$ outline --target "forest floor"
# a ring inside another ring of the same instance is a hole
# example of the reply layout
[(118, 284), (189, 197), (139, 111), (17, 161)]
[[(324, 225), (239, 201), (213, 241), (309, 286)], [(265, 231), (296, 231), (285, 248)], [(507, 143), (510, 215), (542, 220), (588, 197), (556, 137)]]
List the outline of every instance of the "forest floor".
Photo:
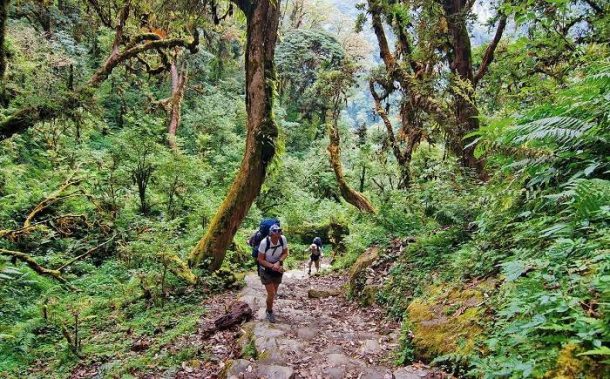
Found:
[[(305, 262), (300, 268), (285, 273), (274, 308), (277, 322), (272, 324), (265, 320), (265, 291), (256, 273), (250, 273), (245, 278), (246, 285), (238, 294), (238, 299), (249, 304), (254, 313), (253, 321), (213, 336), (209, 350), (212, 354), (211, 362), (218, 362), (217, 373), (212, 366), (191, 367), (183, 365), (183, 370), (176, 375), (181, 378), (194, 377), (201, 378), (218, 376), (232, 378), (394, 378), (399, 379), (444, 378), (443, 374), (430, 369), (422, 364), (399, 368), (393, 366), (393, 353), (398, 345), (399, 324), (387, 320), (382, 309), (375, 306), (363, 308), (356, 303), (347, 301), (340, 290), (347, 283), (345, 274), (308, 275)], [(315, 299), (309, 296), (311, 290), (317, 291)], [(325, 271), (327, 265), (325, 261), (321, 271)]]
[[(185, 359), (180, 366), (169, 369), (157, 369), (154, 364), (132, 373), (137, 378), (266, 378), (270, 379), (297, 378), (351, 378), (440, 379), (449, 377), (422, 364), (396, 368), (393, 362), (398, 342), (399, 324), (385, 317), (385, 312), (377, 306), (362, 307), (356, 302), (350, 302), (344, 296), (347, 278), (345, 274), (327, 271), (328, 265), (324, 260), (320, 275), (308, 275), (305, 262), (297, 269), (286, 272), (279, 290), (274, 309), (277, 322), (272, 324), (265, 320), (265, 291), (256, 273), (248, 273), (245, 278), (246, 285), (239, 292), (230, 291), (211, 297), (202, 304), (205, 311), (201, 318), (196, 332), (182, 336), (161, 348), (157, 355), (180, 355), (181, 351), (196, 350), (196, 359)], [(247, 323), (217, 332), (210, 336), (206, 332), (217, 318), (225, 314), (236, 301), (243, 301), (251, 307), (254, 317)], [(87, 378), (99, 376), (103, 370), (97, 365), (84, 365), (76, 368), (72, 373), (71, 378)], [(134, 341), (131, 353), (134, 359), (148, 348), (149, 341)]]

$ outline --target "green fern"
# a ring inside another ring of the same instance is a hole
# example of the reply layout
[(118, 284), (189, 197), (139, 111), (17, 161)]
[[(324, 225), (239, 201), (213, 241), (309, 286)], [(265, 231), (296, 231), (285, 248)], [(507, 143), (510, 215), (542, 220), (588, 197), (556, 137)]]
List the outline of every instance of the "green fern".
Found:
[(0, 259), (0, 284), (4, 281), (14, 280), (15, 279), (22, 274), (20, 270), (14, 267), (9, 266), (8, 264), (8, 260), (4, 259)]
[(572, 147), (578, 144), (580, 139), (587, 131), (591, 129), (594, 125), (588, 122), (572, 117), (553, 116), (534, 121), (515, 127), (512, 132), (513, 135), (512, 142), (519, 144), (525, 144), (532, 141), (538, 141), (553, 142), (562, 147)]
[(571, 206), (579, 217), (584, 218), (589, 218), (593, 217), (604, 207), (610, 206), (610, 180), (594, 179), (589, 180), (585, 179), (580, 179), (568, 184), (568, 186), (573, 193), (573, 202)]

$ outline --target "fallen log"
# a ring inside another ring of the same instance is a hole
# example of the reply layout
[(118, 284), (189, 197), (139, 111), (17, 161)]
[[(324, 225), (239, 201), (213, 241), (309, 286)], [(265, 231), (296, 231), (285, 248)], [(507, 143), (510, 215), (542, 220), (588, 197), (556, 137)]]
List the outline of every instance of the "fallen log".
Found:
[(233, 303), (228, 313), (216, 319), (213, 324), (209, 324), (201, 331), (202, 338), (206, 338), (209, 337), (218, 331), (227, 329), (233, 326), (249, 320), (253, 318), (253, 312), (249, 305), (241, 300), (237, 302)]
[(222, 330), (227, 329), (232, 326), (250, 320), (253, 316), (252, 310), (248, 304), (244, 302), (240, 301), (232, 304), (230, 311), (226, 314), (217, 319), (214, 323), (217, 330)]

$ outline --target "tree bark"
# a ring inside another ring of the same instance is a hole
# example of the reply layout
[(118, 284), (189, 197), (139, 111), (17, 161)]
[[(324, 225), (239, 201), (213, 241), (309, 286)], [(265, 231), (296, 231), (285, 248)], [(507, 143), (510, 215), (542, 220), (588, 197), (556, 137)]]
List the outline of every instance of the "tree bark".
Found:
[(479, 129), (479, 113), (475, 101), (475, 89), (477, 82), (485, 74), (487, 67), (493, 58), (493, 53), (500, 39), (506, 24), (506, 18), (502, 17), (500, 21), (498, 31), (485, 54), (482, 65), (475, 79), (472, 64), (472, 52), (469, 34), (467, 28), (466, 19), (468, 12), (468, 3), (464, 0), (443, 0), (442, 6), (445, 12), (449, 34), (450, 48), (448, 54), (448, 60), (452, 73), (459, 78), (459, 82), (453, 84), (463, 86), (459, 91), (452, 90), (454, 101), (453, 105), (456, 122), (456, 127), (450, 137), (449, 148), (459, 159), (463, 166), (473, 169), (482, 180), (486, 180), (488, 176), (484, 168), (484, 160), (474, 156), (475, 145), (472, 143), (474, 138), (464, 138), (467, 134)]
[(8, 18), (8, 8), (11, 0), (0, 0), (0, 99), (4, 100), (4, 90), (5, 86), (4, 79), (7, 66), (6, 53), (5, 46), (6, 26)]
[(181, 121), (181, 106), (187, 79), (186, 67), (182, 66), (180, 71), (177, 66), (176, 59), (174, 59), (171, 64), (170, 68), (171, 82), (171, 95), (169, 103), (168, 143), (168, 145), (173, 151), (177, 150), (176, 139), (176, 133)]
[(279, 132), (272, 116), (274, 71), (274, 56), (279, 19), (280, 0), (260, 0), (253, 2), (242, 0), (234, 0), (247, 17), (246, 71), (246, 109), (248, 114), (246, 148), (240, 169), (226, 197), (211, 222), (205, 235), (190, 253), (189, 262), (191, 266), (201, 264), (205, 258), (210, 258), (209, 269), (214, 270), (220, 268), (226, 251), (243, 219), (259, 193), (267, 172), (267, 167), (275, 155), (275, 141)]
[(330, 158), (330, 162), (336, 177), (342, 197), (350, 204), (354, 206), (363, 212), (371, 213), (375, 213), (375, 210), (369, 200), (361, 193), (351, 188), (345, 179), (340, 158), (340, 137), (337, 123), (339, 114), (339, 111), (333, 111), (332, 114), (327, 116), (328, 123), (329, 143), (328, 150)]

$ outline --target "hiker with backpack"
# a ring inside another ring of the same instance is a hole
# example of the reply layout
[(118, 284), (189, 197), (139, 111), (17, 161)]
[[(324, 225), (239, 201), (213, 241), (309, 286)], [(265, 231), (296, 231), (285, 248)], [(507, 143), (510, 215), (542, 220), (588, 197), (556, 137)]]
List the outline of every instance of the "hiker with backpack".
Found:
[(320, 264), (320, 259), (322, 252), (322, 241), (320, 237), (315, 237), (312, 244), (308, 248), (310, 255), (308, 274), (311, 275), (311, 270), (312, 264), (315, 264), (316, 270), (316, 274), (319, 270)]
[(275, 322), (275, 318), (273, 312), (273, 302), (283, 275), (283, 262), (286, 258), (288, 254), (287, 238), (282, 233), (279, 220), (275, 219), (265, 219), (260, 222), (259, 230), (254, 233), (247, 242), (253, 248), (252, 255), (256, 259), (257, 265), (257, 270), (262, 283), (265, 287), (267, 293), (266, 306), (266, 319), (271, 322)]
[(265, 287), (267, 293), (266, 304), (266, 319), (270, 322), (275, 322), (275, 317), (273, 313), (273, 303), (283, 276), (283, 263), (288, 254), (288, 249), (286, 237), (282, 235), (282, 231), (279, 225), (275, 224), (269, 228), (269, 235), (260, 242), (258, 253), (258, 262), (260, 266), (260, 274), (261, 282)]

